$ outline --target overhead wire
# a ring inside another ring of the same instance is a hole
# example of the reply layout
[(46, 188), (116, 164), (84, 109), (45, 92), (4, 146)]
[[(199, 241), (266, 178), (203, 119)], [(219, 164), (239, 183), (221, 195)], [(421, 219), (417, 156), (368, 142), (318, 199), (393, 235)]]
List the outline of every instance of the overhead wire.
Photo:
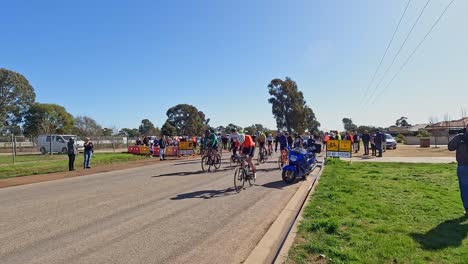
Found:
[(391, 84), (403, 69), (408, 63), (416, 52), (427, 38), (432, 31), (439, 22), (449, 8), (455, 0), (451, 0), (444, 10), (439, 16), (438, 18), (433, 24), (429, 30), (425, 35), (423, 38), (405, 61), (400, 68), (395, 74), (390, 81), (372, 102), (372, 105), (375, 101), (377, 97), (378, 99), (383, 93)]
[(367, 88), (359, 104), (361, 105), (366, 98), (369, 91), (374, 81), (377, 74), (380, 69), (385, 58), (398, 30), (412, 0), (408, 0), (407, 4), (401, 16), (397, 25), (389, 42), (381, 59), (380, 60), (379, 64), (375, 71)]
[(383, 75), (380, 79), (380, 80), (373, 90), (371, 91), (370, 95), (367, 99), (364, 104), (364, 106), (367, 106), (369, 102), (373, 99), (373, 97), (390, 70), (393, 65), (406, 44), (414, 29), (420, 20), (426, 9), (431, 0), (427, 0), (426, 4), (424, 6), (420, 12), (417, 18), (413, 24), (410, 30), (406, 36), (404, 40), (400, 46), (397, 52), (394, 56), (391, 63), (390, 64), (386, 69)]

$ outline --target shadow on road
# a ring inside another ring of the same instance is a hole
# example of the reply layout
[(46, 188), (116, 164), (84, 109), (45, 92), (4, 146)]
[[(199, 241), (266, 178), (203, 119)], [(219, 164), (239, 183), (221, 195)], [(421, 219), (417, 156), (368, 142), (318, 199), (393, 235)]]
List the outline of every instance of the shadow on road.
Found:
[(463, 216), (456, 219), (448, 220), (441, 223), (435, 227), (424, 234), (412, 233), (410, 235), (413, 239), (419, 243), (425, 250), (434, 251), (444, 249), (450, 247), (459, 247), (462, 245), (462, 241), (467, 237), (468, 231), (468, 223), (462, 224), (462, 222), (468, 220), (468, 216)]
[(223, 190), (206, 190), (191, 192), (189, 193), (179, 194), (175, 197), (171, 198), (171, 200), (179, 200), (195, 198), (208, 199), (227, 196), (237, 194), (237, 193), (233, 187)]
[(289, 185), (285, 183), (284, 182), (283, 180), (279, 180), (277, 181), (271, 182), (261, 185), (263, 187), (268, 188), (283, 189), (281, 188), (285, 187)]
[(278, 169), (280, 168), (275, 167), (271, 168), (261, 169), (257, 168), (257, 172), (270, 172), (275, 171), (279, 172), (279, 175), (281, 175), (281, 170)]
[(182, 162), (178, 162), (173, 165), (175, 166), (184, 165), (197, 164), (198, 162), (198, 164), (202, 161), (200, 160), (194, 160), (192, 161)]
[(157, 175), (151, 176), (154, 177), (159, 177), (176, 176), (182, 176), (195, 175), (204, 173), (204, 171), (200, 170), (201, 171), (196, 171), (178, 172), (170, 173)]
[(179, 176), (183, 176), (196, 175), (206, 173), (213, 173), (225, 171), (230, 170), (230, 168), (221, 168), (217, 170), (212, 169), (211, 171), (201, 171), (203, 170), (195, 171), (191, 171), (179, 172), (169, 173), (157, 175), (151, 176), (151, 177), (155, 178), (160, 177)]

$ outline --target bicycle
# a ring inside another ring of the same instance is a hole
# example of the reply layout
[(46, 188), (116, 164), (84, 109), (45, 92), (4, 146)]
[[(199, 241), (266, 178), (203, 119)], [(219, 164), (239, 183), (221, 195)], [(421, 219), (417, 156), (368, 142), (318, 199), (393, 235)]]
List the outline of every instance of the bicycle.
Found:
[(230, 166), (231, 168), (241, 164), (240, 162), (240, 158), (239, 154), (234, 155), (233, 153), (230, 158)]
[(259, 154), (257, 160), (257, 164), (264, 163), (268, 160), (268, 154), (266, 149), (263, 145), (263, 147), (260, 147), (259, 152)]
[(211, 171), (211, 167), (214, 167), (216, 171), (217, 170), (220, 168), (221, 164), (221, 157), (218, 153), (217, 157), (217, 161), (214, 157), (213, 151), (214, 150), (210, 149), (208, 150), (207, 150), (205, 155), (202, 157), (201, 166), (203, 171), (205, 172), (207, 166), (208, 171)]
[(248, 157), (246, 156), (241, 156), (239, 157), (240, 165), (236, 169), (234, 173), (234, 186), (237, 193), (239, 193), (243, 188), (246, 181), (248, 181), (250, 187), (251, 186), (252, 186), (255, 181), (254, 177), (253, 179), (253, 174), (249, 174), (250, 167), (246, 161)]

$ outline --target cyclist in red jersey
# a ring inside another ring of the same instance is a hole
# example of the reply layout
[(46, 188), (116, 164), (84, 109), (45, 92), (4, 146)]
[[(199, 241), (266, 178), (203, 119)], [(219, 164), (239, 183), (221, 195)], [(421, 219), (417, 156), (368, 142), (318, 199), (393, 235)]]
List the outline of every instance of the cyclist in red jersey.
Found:
[(248, 163), (253, 173), (254, 179), (255, 181), (256, 179), (256, 168), (253, 163), (252, 160), (254, 156), (255, 148), (255, 143), (252, 138), (251, 136), (246, 134), (242, 143), (242, 153), (248, 157), (247, 160)]

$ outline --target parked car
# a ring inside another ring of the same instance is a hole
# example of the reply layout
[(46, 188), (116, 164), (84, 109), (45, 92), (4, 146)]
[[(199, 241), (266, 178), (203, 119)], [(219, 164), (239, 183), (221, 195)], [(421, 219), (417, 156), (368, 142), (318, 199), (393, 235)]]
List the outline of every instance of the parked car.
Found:
[(386, 148), (389, 149), (396, 149), (397, 147), (397, 143), (395, 139), (389, 134), (385, 134), (386, 140)]
[(74, 138), (75, 144), (77, 145), (78, 151), (84, 151), (84, 141), (75, 135), (39, 135), (37, 147), (42, 154), (50, 153), (51, 148), (53, 153), (62, 153), (66, 154), (68, 150), (67, 147), (67, 143), (69, 140), (69, 138)]

